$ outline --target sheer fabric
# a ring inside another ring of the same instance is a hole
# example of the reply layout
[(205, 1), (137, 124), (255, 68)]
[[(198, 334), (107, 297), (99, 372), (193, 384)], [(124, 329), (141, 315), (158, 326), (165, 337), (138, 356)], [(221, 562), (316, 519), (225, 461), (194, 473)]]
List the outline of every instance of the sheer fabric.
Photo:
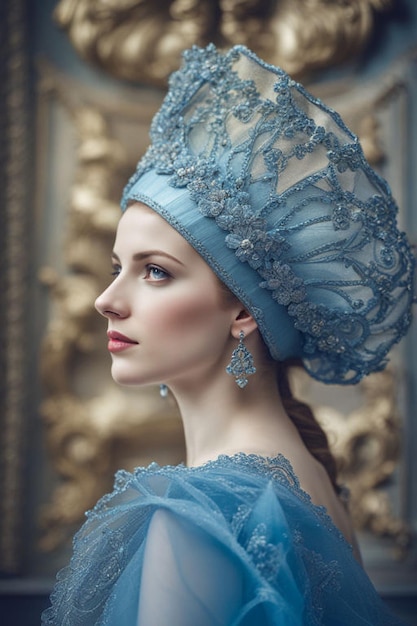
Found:
[(52, 606), (43, 613), (43, 625), (66, 626), (288, 626), (366, 626), (391, 626), (402, 623), (389, 613), (364, 572), (353, 556), (352, 550), (323, 508), (315, 506), (301, 488), (288, 461), (282, 455), (272, 459), (240, 454), (232, 457), (222, 457), (199, 468), (149, 466), (130, 473), (123, 471), (117, 473), (114, 491), (100, 500), (74, 539), (74, 554), (68, 567), (59, 574), (52, 598)]

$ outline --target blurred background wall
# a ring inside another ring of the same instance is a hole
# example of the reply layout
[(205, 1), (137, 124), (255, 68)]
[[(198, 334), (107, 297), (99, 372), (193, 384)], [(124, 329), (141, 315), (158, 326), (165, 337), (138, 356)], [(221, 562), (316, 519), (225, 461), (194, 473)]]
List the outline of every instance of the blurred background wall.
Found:
[[(268, 61), (281, 65), (342, 114), (361, 139), (367, 157), (390, 182), (400, 207), (400, 221), (415, 244), (417, 232), (417, 4), (412, 0), (287, 0), (126, 0), (122, 2), (94, 0), (3, 0), (0, 10), (1, 167), (0, 172), (0, 421), (0, 613), (8, 624), (37, 625), (57, 570), (67, 562), (73, 533), (97, 498), (111, 488), (113, 471), (152, 461), (175, 463), (183, 459), (182, 432), (173, 400), (162, 401), (157, 390), (123, 391), (111, 382), (103, 325), (93, 309), (94, 299), (109, 279), (109, 251), (119, 214), (118, 200), (123, 186), (148, 142), (148, 125), (165, 92), (167, 74), (179, 65), (180, 51), (193, 43), (246, 44)], [(417, 471), (416, 446), (417, 332), (415, 322), (408, 339), (393, 351), (390, 368), (351, 390), (323, 388), (297, 373), (293, 380), (297, 392), (311, 402), (329, 434), (345, 480), (352, 492), (352, 508), (367, 568), (379, 591), (410, 624), (417, 623)]]

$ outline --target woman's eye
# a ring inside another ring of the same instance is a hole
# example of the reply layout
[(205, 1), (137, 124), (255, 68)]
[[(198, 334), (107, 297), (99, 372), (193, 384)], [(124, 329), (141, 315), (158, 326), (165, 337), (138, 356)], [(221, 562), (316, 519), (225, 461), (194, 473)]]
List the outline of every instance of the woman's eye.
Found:
[(161, 281), (166, 279), (170, 277), (170, 276), (167, 272), (156, 266), (152, 265), (148, 265), (146, 268), (146, 274), (145, 278), (150, 279), (156, 281)]
[(111, 275), (115, 277), (119, 275), (121, 271), (121, 267), (119, 266), (113, 266), (113, 268), (111, 274)]

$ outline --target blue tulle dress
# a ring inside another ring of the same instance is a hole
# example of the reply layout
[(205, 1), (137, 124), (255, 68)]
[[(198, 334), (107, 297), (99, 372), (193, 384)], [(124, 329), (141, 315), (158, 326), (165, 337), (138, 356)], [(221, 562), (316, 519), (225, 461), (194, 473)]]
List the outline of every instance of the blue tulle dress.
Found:
[(353, 556), (352, 550), (323, 508), (315, 506), (301, 488), (289, 462), (281, 455), (268, 459), (254, 455), (239, 454), (231, 457), (223, 456), (201, 467), (194, 468), (151, 465), (132, 472), (121, 471), (116, 474), (114, 491), (99, 501), (74, 539), (74, 552), (69, 566), (60, 572), (51, 598), (52, 604), (42, 615), (42, 624), (58, 626), (279, 626), (378, 626), (400, 624), (379, 598), (369, 579)]

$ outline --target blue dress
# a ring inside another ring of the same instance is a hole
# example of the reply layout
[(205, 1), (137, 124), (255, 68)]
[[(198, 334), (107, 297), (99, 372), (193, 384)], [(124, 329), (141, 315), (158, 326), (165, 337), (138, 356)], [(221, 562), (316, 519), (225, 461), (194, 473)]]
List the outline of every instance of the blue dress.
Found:
[(117, 472), (113, 493), (103, 497), (87, 515), (87, 521), (75, 537), (73, 557), (68, 567), (59, 573), (49, 608), (42, 615), (43, 625), (66, 626), (317, 626), (391, 626), (402, 623), (391, 614), (378, 596), (368, 577), (353, 556), (352, 550), (323, 507), (316, 506), (301, 488), (290, 464), (282, 455), (269, 459), (253, 455), (239, 454), (231, 457), (223, 456), (198, 468), (151, 465), (131, 472)]

